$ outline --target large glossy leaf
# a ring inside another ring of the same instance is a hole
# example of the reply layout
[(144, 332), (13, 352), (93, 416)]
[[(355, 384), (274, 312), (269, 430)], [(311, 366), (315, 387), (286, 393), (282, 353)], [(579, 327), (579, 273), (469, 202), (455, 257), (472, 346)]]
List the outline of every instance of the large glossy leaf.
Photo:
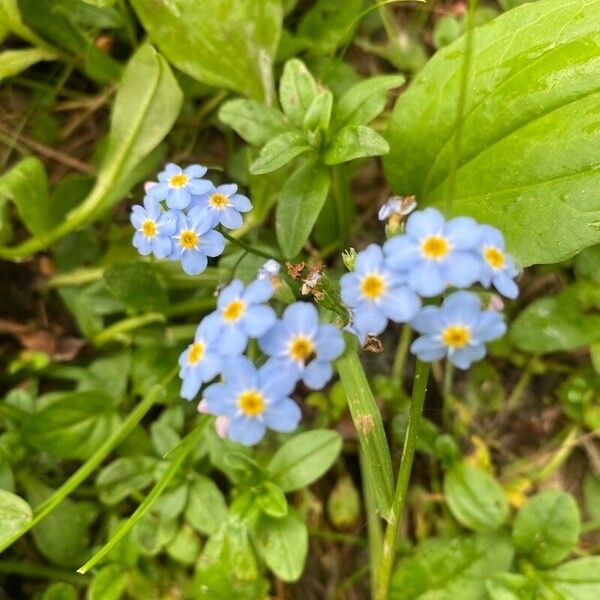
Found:
[(272, 62), (279, 43), (283, 14), (279, 0), (204, 0), (200, 3), (195, 0), (132, 0), (132, 4), (149, 35), (175, 66), (203, 83), (232, 90), (255, 99), (270, 101), (273, 93), (272, 74)]
[(600, 28), (600, 0), (543, 0), (515, 9), (474, 31), (470, 71), (463, 97), (461, 93), (465, 58), (465, 37), (438, 53), (397, 102), (388, 136), (392, 150), (385, 161), (387, 175), (396, 192), (416, 194), (422, 202), (435, 204), (453, 214), (467, 214), (498, 227), (506, 234), (509, 249), (523, 265), (556, 262), (600, 241), (600, 164), (597, 157), (600, 144), (600, 113), (597, 109), (600, 98)]

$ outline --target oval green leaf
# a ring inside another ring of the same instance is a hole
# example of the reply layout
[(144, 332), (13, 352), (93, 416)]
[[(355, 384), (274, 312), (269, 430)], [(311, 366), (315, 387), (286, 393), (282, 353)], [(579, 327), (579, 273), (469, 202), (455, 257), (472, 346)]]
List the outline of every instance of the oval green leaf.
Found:
[(9, 491), (0, 488), (0, 521), (1, 525), (0, 532), (0, 543), (4, 540), (9, 538), (15, 533), (20, 530), (22, 526), (31, 521), (33, 516), (31, 507), (25, 500)]

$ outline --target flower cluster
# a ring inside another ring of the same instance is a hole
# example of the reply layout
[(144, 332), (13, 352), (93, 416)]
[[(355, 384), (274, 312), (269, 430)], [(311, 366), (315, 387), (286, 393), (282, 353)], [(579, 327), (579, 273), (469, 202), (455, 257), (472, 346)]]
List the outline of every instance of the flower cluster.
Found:
[[(487, 288), (493, 287), (508, 298), (515, 298), (519, 293), (514, 279), (518, 272), (515, 262), (505, 251), (504, 239), (498, 230), (488, 225), (480, 225), (470, 217), (458, 217), (446, 221), (441, 213), (432, 207), (409, 215), (403, 232), (393, 236), (382, 247), (372, 244), (355, 256), (353, 271), (341, 277), (341, 297), (350, 310), (352, 321), (349, 328), (363, 341), (370, 335), (377, 335), (384, 330), (389, 320), (408, 323), (421, 335), (410, 348), (421, 360), (430, 361), (445, 357), (458, 367), (464, 369), (485, 355), (485, 343), (502, 336), (506, 329), (502, 316), (495, 310), (482, 310), (480, 297), (473, 292), (457, 291), (447, 296), (441, 306), (421, 306), (421, 301), (444, 294), (449, 288), (464, 289), (478, 283)], [(399, 200), (395, 198), (382, 207), (380, 218), (384, 219), (392, 215), (406, 214)]]
[[(261, 440), (267, 428), (280, 432), (292, 431), (297, 427), (301, 416), (300, 410), (290, 396), (299, 380), (312, 389), (321, 389), (333, 375), (331, 362), (340, 356), (344, 348), (341, 332), (334, 325), (320, 323), (317, 308), (311, 303), (299, 302), (289, 305), (279, 319), (274, 310), (267, 304), (279, 282), (278, 275), (280, 267), (275, 261), (268, 261), (258, 272), (256, 279), (246, 286), (240, 280), (234, 280), (219, 293), (216, 309), (200, 322), (193, 341), (179, 358), (182, 397), (191, 400), (197, 396), (202, 385), (221, 375), (221, 382), (209, 385), (203, 392), (199, 410), (218, 416), (217, 431), (240, 444), (251, 445)], [(244, 354), (250, 340), (256, 339), (267, 360), (258, 369)]]
[(170, 162), (158, 176), (158, 182), (149, 185), (142, 205), (133, 206), (131, 221), (136, 230), (132, 243), (142, 255), (154, 254), (157, 258), (164, 258), (181, 261), (184, 271), (191, 275), (199, 274), (206, 269), (209, 257), (219, 256), (224, 251), (225, 239), (221, 233), (215, 229), (218, 225), (235, 230), (243, 225), (242, 213), (249, 211), (252, 207), (248, 198), (238, 193), (236, 184), (229, 184), (216, 187), (209, 180), (202, 178), (208, 169), (199, 165), (192, 165), (184, 169)]

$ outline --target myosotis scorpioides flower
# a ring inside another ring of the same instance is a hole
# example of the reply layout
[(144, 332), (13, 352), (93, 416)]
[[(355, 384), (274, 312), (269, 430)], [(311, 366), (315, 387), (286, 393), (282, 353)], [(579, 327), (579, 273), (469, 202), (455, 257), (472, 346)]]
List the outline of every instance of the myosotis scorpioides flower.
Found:
[(166, 200), (167, 207), (180, 210), (186, 208), (191, 204), (193, 194), (203, 194), (212, 188), (212, 182), (202, 178), (207, 171), (207, 167), (195, 164), (184, 169), (173, 163), (168, 163), (165, 168), (158, 176), (158, 183), (149, 188), (148, 193), (158, 200)]

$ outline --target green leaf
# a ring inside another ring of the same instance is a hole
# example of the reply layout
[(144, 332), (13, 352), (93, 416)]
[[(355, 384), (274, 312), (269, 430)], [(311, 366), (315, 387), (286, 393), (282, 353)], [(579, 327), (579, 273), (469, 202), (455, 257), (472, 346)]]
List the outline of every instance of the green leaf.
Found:
[(298, 132), (290, 131), (276, 136), (265, 144), (262, 148), (258, 157), (250, 167), (250, 173), (254, 175), (268, 173), (280, 168), (296, 157), (311, 149), (310, 145), (304, 135)]
[(267, 467), (267, 472), (270, 478), (285, 492), (305, 487), (321, 477), (331, 466), (335, 461), (341, 449), (342, 441), (337, 432), (328, 430), (315, 430), (298, 434), (277, 450), (271, 459)]
[(0, 522), (2, 526), (0, 530), (0, 543), (14, 534), (24, 525), (32, 520), (32, 511), (30, 506), (25, 500), (5, 489), (0, 489)]
[(290, 130), (290, 126), (280, 111), (253, 100), (235, 99), (225, 102), (220, 108), (218, 116), (221, 121), (232, 128), (246, 141), (257, 146), (261, 146), (278, 135)]
[(206, 535), (214, 534), (227, 519), (228, 513), (227, 506), (222, 493), (215, 483), (210, 479), (200, 474), (196, 474), (189, 490), (188, 504), (185, 510), (185, 519), (199, 532)]
[(350, 476), (345, 476), (339, 479), (327, 500), (327, 514), (329, 519), (334, 526), (342, 529), (351, 527), (355, 525), (360, 515), (360, 494), (354, 485)]
[(108, 267), (104, 272), (103, 277), (110, 292), (127, 306), (133, 309), (146, 312), (165, 309), (168, 303), (166, 287), (155, 271), (152, 265), (138, 261), (123, 263), (116, 263)]
[(538, 586), (536, 582), (523, 575), (511, 573), (500, 573), (489, 579), (486, 583), (486, 589), (489, 595), (490, 600), (534, 600), (538, 597), (537, 595)]
[(107, 393), (99, 391), (83, 391), (81, 392), (68, 392), (54, 395), (52, 402), (27, 418), (23, 428), (23, 435), (28, 444), (38, 449), (62, 458), (86, 459), (115, 431), (121, 421), (114, 407), (114, 401)]
[(279, 97), (281, 105), (285, 114), (293, 124), (299, 127), (302, 126), (306, 114), (318, 93), (317, 85), (313, 77), (303, 62), (297, 59), (291, 59), (285, 64), (279, 87)]
[(544, 574), (546, 581), (551, 585), (552, 589), (561, 594), (561, 598), (567, 598), (570, 600), (594, 600), (600, 596), (600, 557), (596, 556), (590, 556), (568, 562), (552, 569), (548, 574)]
[(364, 454), (365, 478), (365, 485), (371, 485), (381, 515), (386, 518), (392, 504), (393, 492), (393, 479), (391, 459), (387, 440), (381, 416), (368, 381), (359, 359), (355, 341), (346, 335), (346, 349), (341, 358), (337, 360), (336, 367), (345, 392), (349, 409), (358, 434), (361, 447)]
[(276, 212), (276, 232), (279, 245), (285, 257), (292, 258), (299, 253), (307, 240), (327, 198), (331, 182), (331, 178), (326, 168), (312, 160), (305, 162), (298, 167), (284, 185), (281, 191)]
[(200, 550), (200, 541), (198, 536), (189, 525), (184, 524), (179, 530), (176, 535), (169, 543), (166, 548), (169, 555), (175, 560), (184, 565), (193, 565), (198, 557)]
[(269, 481), (262, 482), (262, 484), (257, 497), (257, 502), (263, 512), (268, 515), (275, 518), (280, 518), (286, 515), (288, 511), (288, 505), (287, 500), (283, 491), (280, 487)]
[(61, 582), (50, 585), (41, 596), (41, 600), (77, 600), (78, 596), (76, 588), (69, 584)]
[(570, 350), (584, 346), (600, 339), (600, 315), (593, 313), (600, 308), (600, 291), (597, 285), (591, 283), (583, 282), (571, 286), (555, 296), (545, 297), (533, 302), (521, 312), (511, 326), (509, 340), (519, 349), (527, 352), (542, 353)]
[(124, 595), (128, 577), (127, 572), (123, 570), (123, 566), (116, 564), (111, 564), (99, 570), (95, 575), (88, 592), (88, 600), (118, 600)]
[(513, 541), (517, 549), (528, 556), (536, 563), (542, 566), (550, 566), (560, 561), (566, 557), (577, 542), (580, 530), (580, 515), (576, 502), (572, 496), (562, 491), (549, 490), (537, 494), (528, 500), (519, 511), (514, 522), (513, 535)]
[(583, 489), (585, 501), (585, 505), (588, 513), (592, 520), (600, 523), (600, 477), (592, 472), (590, 472), (585, 475)]
[(283, 14), (279, 0), (203, 0), (200, 10), (196, 0), (133, 0), (132, 4), (145, 29), (171, 62), (179, 69), (203, 83), (235, 91), (257, 100), (264, 100), (271, 105), (272, 95), (272, 64), (278, 45), (282, 24)]
[(486, 597), (485, 588), (485, 579), (509, 569), (513, 556), (513, 549), (508, 538), (498, 532), (460, 537), (444, 540), (431, 539), (419, 546), (413, 556), (401, 562), (393, 577), (390, 591), (389, 600), (443, 600), (455, 598), (462, 600), (480, 600)]
[(48, 50), (37, 48), (25, 48), (27, 49), (9, 50), (0, 53), (0, 80), (16, 75), (40, 61), (55, 60), (57, 56)]
[(341, 129), (334, 137), (331, 141), (328, 148), (325, 153), (324, 158), (325, 164), (330, 165), (338, 164), (359, 158), (384, 155), (389, 152), (389, 146), (386, 140), (375, 131), (369, 127), (361, 125), (348, 125)]
[(600, 241), (600, 199), (597, 192), (600, 182), (597, 154), (600, 138), (600, 115), (597, 111), (600, 89), (600, 73), (597, 62), (600, 31), (595, 24), (600, 20), (600, 1), (565, 2), (561, 0), (541, 0), (508, 12), (474, 31), (468, 81), (463, 98), (465, 36), (436, 54), (397, 101), (388, 135), (391, 151), (383, 165), (395, 193), (416, 194), (420, 201), (445, 208), (454, 215), (468, 215), (497, 227), (505, 234), (508, 249), (522, 265), (558, 262)]
[(257, 544), (259, 551), (267, 565), (280, 580), (288, 582), (296, 581), (302, 573), (308, 549), (308, 533), (305, 523), (292, 511), (282, 518), (275, 518), (264, 516), (259, 520), (256, 529)]
[(468, 464), (461, 463), (453, 466), (446, 474), (444, 482), (444, 492), (448, 506), (456, 519), (464, 526), (477, 531), (495, 530), (505, 522), (509, 512), (509, 507), (503, 490), (493, 477), (484, 471)]
[(329, 128), (333, 104), (333, 94), (328, 90), (322, 90), (315, 98), (308, 109), (304, 118), (303, 126), (305, 130), (310, 131), (317, 129), (327, 132)]
[(336, 129), (348, 125), (367, 125), (384, 110), (387, 103), (387, 94), (389, 90), (399, 87), (405, 83), (405, 78), (401, 75), (386, 75), (368, 78), (352, 86), (340, 98), (334, 114)]
[(153, 482), (155, 476), (156, 468), (159, 463), (158, 459), (148, 456), (130, 456), (118, 458), (101, 470), (96, 479), (96, 486), (99, 490), (99, 497), (102, 502), (109, 505), (116, 505), (128, 496), (141, 491)]

